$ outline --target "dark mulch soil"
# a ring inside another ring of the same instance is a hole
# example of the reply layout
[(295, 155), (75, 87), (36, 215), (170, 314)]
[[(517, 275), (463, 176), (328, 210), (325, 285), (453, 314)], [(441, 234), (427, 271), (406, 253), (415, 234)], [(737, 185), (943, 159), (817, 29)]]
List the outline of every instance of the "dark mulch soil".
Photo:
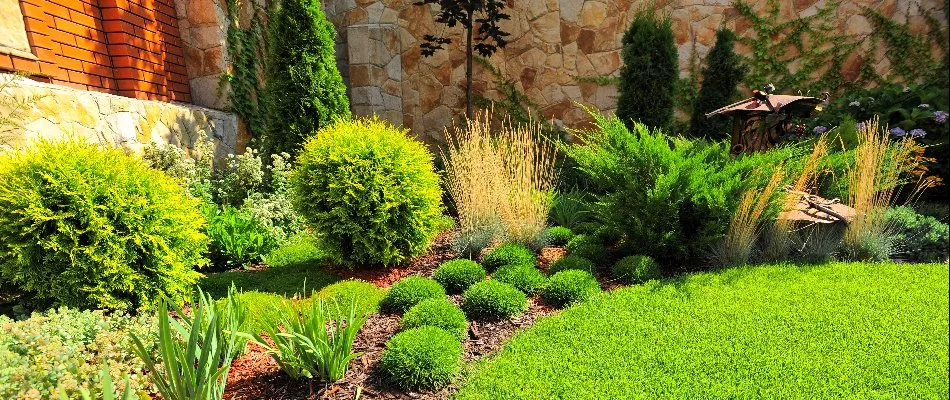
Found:
[(380, 287), (388, 287), (401, 278), (411, 275), (418, 275), (431, 276), (432, 272), (443, 262), (453, 259), (456, 255), (451, 248), (451, 242), (454, 232), (442, 232), (435, 240), (430, 250), (425, 254), (411, 260), (408, 264), (399, 266), (372, 268), (362, 268), (354, 270), (338, 267), (327, 267), (328, 270), (344, 279), (361, 279), (372, 283)]

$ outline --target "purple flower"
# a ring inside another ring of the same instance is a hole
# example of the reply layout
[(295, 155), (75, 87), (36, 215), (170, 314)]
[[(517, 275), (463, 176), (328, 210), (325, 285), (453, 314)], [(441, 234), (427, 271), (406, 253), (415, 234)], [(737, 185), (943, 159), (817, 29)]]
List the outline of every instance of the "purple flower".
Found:
[(902, 137), (906, 135), (906, 133), (902, 128), (898, 127), (894, 127), (889, 130), (890, 134), (898, 137)]
[(935, 122), (942, 124), (946, 122), (948, 118), (948, 112), (944, 111), (935, 111), (934, 114), (933, 118)]
[(813, 132), (817, 134), (821, 134), (825, 133), (828, 129), (827, 127), (819, 125), (813, 128)]
[(926, 131), (924, 129), (916, 128), (917, 129), (912, 129), (909, 133), (910, 136), (914, 138), (920, 137), (924, 137), (926, 135)]
[(858, 131), (862, 131), (866, 128), (866, 124), (863, 122), (859, 122), (856, 124), (856, 128)]

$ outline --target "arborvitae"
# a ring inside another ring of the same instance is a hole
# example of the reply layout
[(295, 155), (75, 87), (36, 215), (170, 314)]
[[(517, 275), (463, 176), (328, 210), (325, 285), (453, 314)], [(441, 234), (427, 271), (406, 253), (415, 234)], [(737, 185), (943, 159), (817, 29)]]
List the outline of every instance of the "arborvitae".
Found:
[(639, 121), (648, 126), (665, 128), (670, 124), (673, 115), (675, 88), (678, 77), (678, 57), (671, 25), (671, 15), (658, 15), (654, 7), (647, 6), (640, 9), (622, 39), (622, 56), (624, 64), (620, 71), (619, 97), (616, 115), (629, 126), (635, 121)]
[(716, 42), (707, 57), (706, 67), (702, 71), (703, 80), (701, 88), (694, 104), (690, 128), (690, 135), (694, 137), (704, 137), (716, 139), (727, 138), (730, 134), (731, 118), (724, 116), (718, 116), (707, 119), (704, 114), (722, 107), (734, 101), (737, 96), (737, 84), (743, 80), (746, 70), (739, 57), (734, 51), (735, 34), (726, 28), (722, 28), (717, 31)]
[(319, 0), (282, 0), (271, 18), (268, 43), (269, 51), (266, 72), (264, 100), (267, 127), (263, 143), (265, 155), (286, 152), (294, 156), (305, 139), (340, 117), (348, 118), (350, 113), (345, 84), (337, 68), (334, 45), (336, 32), (333, 26), (325, 17)]

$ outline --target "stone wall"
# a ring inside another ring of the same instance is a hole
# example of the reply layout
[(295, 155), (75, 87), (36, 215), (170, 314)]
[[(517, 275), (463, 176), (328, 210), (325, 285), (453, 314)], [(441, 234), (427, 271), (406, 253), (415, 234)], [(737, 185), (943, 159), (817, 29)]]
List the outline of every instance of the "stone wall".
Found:
[(188, 149), (193, 148), (202, 131), (214, 141), (216, 160), (242, 149), (246, 140), (238, 135), (238, 121), (234, 114), (181, 103), (141, 100), (103, 93), (81, 90), (19, 78), (0, 73), (0, 145), (7, 147), (21, 146), (39, 138), (56, 138), (70, 135), (120, 147), (133, 154), (141, 155), (151, 142), (176, 145)]

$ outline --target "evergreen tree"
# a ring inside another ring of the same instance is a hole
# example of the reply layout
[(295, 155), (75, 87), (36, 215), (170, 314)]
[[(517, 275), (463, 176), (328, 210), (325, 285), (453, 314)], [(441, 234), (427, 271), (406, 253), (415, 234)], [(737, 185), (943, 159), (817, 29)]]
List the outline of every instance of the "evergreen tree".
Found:
[(671, 122), (673, 115), (675, 90), (678, 79), (678, 56), (672, 29), (670, 15), (658, 15), (655, 8), (649, 5), (640, 9), (622, 39), (622, 58), (624, 63), (620, 71), (619, 96), (616, 115), (629, 126), (634, 121), (639, 121), (648, 126), (666, 128)]
[(336, 65), (334, 42), (336, 33), (334, 27), (325, 17), (319, 0), (282, 0), (271, 19), (268, 44), (269, 50), (266, 72), (264, 99), (266, 125), (266, 132), (262, 145), (265, 154), (288, 153), (294, 156), (305, 139), (337, 118), (350, 116), (349, 104), (344, 83)]
[(743, 81), (746, 69), (739, 56), (734, 51), (735, 34), (726, 28), (722, 28), (717, 31), (716, 42), (707, 57), (706, 67), (702, 71), (703, 80), (701, 88), (694, 104), (690, 127), (690, 135), (694, 137), (705, 137), (713, 139), (721, 139), (730, 136), (731, 118), (721, 115), (707, 119), (704, 114), (729, 104), (737, 98), (737, 84)]

